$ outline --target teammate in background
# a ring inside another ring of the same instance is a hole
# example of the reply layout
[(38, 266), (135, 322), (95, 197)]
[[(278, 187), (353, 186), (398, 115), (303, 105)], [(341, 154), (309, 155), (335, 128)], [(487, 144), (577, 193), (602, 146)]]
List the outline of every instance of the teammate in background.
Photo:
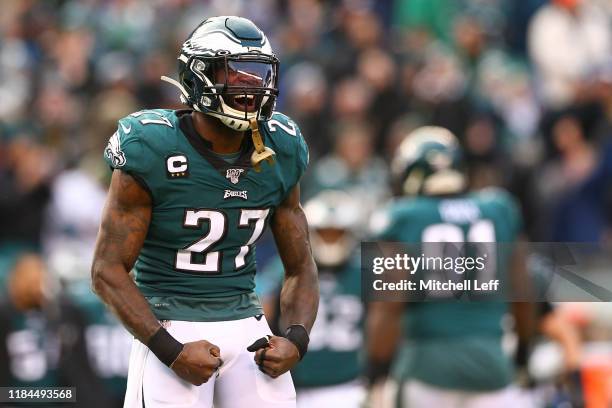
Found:
[(56, 333), (51, 332), (49, 322), (45, 314), (46, 307), (50, 302), (49, 280), (45, 265), (40, 257), (35, 254), (25, 254), (18, 258), (8, 277), (7, 298), (0, 303), (0, 359), (2, 366), (0, 373), (0, 384), (4, 385), (33, 386), (57, 386), (59, 382), (58, 374), (59, 346)]
[[(502, 349), (503, 321), (511, 306), (500, 301), (478, 302), (455, 302), (445, 300), (407, 303), (393, 302), (375, 302), (370, 305), (367, 327), (368, 349), (370, 363), (369, 376), (373, 382), (386, 372), (394, 353), (392, 376), (383, 393), (384, 403), (405, 407), (525, 407), (516, 388), (512, 386), (513, 370), (511, 359)], [(520, 213), (512, 197), (502, 190), (492, 189), (468, 193), (466, 179), (460, 167), (460, 148), (454, 135), (446, 129), (437, 127), (423, 127), (414, 131), (403, 140), (392, 163), (392, 170), (400, 197), (383, 212), (373, 217), (372, 223), (378, 240), (420, 244), (426, 242), (471, 242), (512, 243), (517, 241), (521, 225)], [(498, 251), (495, 264), (489, 264), (484, 270), (494, 270), (498, 278), (506, 283), (512, 275), (516, 282), (526, 283), (524, 257), (516, 252)], [(533, 324), (529, 304), (519, 303), (513, 309), (519, 336), (527, 336)]]
[[(359, 408), (365, 399), (365, 389), (359, 378), (362, 372), (363, 332), (364, 308), (360, 296), (360, 262), (358, 250), (359, 237), (358, 228), (363, 219), (359, 202), (343, 191), (324, 190), (305, 203), (304, 209), (310, 228), (313, 254), (319, 272), (320, 298), (317, 318), (310, 334), (309, 352), (302, 362), (291, 371), (297, 391), (297, 408)], [(258, 277), (258, 291), (267, 305), (266, 315), (271, 321), (276, 314), (277, 297), (283, 276), (282, 263), (273, 261)]]
[[(308, 163), (307, 146), (295, 122), (274, 110), (278, 87), (278, 62), (264, 33), (246, 18), (222, 16), (204, 20), (183, 44), (179, 57), (179, 81), (162, 77), (178, 87), (188, 110), (145, 110), (122, 119), (105, 152), (106, 161), (114, 170), (93, 261), (92, 276), (94, 290), (115, 313), (135, 338), (130, 359), (125, 407), (160, 407), (173, 406), (215, 408), (295, 407), (295, 392), (289, 372), (305, 355), (318, 304), (317, 274), (309, 243), (307, 223), (300, 205), (299, 181)], [(269, 222), (286, 272), (280, 300), (282, 336), (272, 336), (254, 291), (255, 245)], [(133, 267), (135, 280), (128, 274)]]
[(47, 270), (46, 265), (38, 254), (26, 253), (18, 258), (8, 278), (7, 299), (0, 301), (0, 385), (5, 386), (32, 387), (77, 387), (79, 394), (79, 403), (84, 406), (95, 408), (113, 407), (103, 385), (92, 368), (87, 355), (84, 330), (85, 322), (81, 310), (60, 292), (59, 283), (55, 281)]

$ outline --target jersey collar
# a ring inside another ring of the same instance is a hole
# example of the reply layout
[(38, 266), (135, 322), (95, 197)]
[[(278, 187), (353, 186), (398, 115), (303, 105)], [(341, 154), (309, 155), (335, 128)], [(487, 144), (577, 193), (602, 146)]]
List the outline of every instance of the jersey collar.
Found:
[(228, 168), (241, 168), (245, 170), (245, 175), (251, 167), (251, 156), (254, 150), (254, 146), (250, 137), (244, 137), (242, 143), (239, 158), (232, 164), (228, 162), (216, 154), (211, 150), (212, 146), (210, 142), (201, 137), (197, 132), (193, 123), (192, 110), (177, 110), (176, 115), (179, 120), (179, 127), (193, 148), (217, 170), (224, 174)]

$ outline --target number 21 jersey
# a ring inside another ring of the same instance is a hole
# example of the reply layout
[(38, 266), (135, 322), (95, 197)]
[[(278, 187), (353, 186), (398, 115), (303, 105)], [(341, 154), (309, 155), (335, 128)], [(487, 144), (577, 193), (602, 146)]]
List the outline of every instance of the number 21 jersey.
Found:
[[(512, 363), (502, 347), (502, 337), (504, 333), (504, 318), (508, 311), (508, 304), (500, 301), (454, 301), (451, 294), (447, 294), (448, 300), (417, 302), (408, 304), (403, 316), (404, 341), (394, 362), (393, 374), (398, 381), (416, 379), (439, 388), (476, 391), (495, 391), (507, 386), (512, 380)], [(516, 242), (522, 223), (518, 206), (513, 197), (501, 189), (486, 189), (452, 197), (427, 197), (405, 198), (392, 203), (379, 219), (378, 239), (408, 243), (435, 242), (478, 242), (499, 243), (493, 262), (494, 267), (487, 267), (479, 274), (495, 273), (488, 278), (497, 278), (504, 282), (508, 281), (512, 243)], [(475, 279), (486, 281), (482, 275), (476, 275)]]

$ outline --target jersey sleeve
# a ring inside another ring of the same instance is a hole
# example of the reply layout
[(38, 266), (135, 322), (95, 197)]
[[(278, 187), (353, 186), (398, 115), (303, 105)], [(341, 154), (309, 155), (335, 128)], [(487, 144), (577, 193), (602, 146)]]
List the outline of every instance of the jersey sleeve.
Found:
[(309, 161), (309, 153), (307, 144), (298, 125), (289, 117), (279, 112), (275, 112), (270, 120), (266, 122), (264, 126), (267, 138), (269, 137), (277, 156), (278, 162), (283, 168), (282, 170), (288, 190), (288, 191), (299, 182), (307, 168)]
[(383, 207), (375, 212), (370, 219), (369, 229), (371, 239), (381, 241), (410, 243), (415, 244), (421, 242), (420, 222), (418, 222), (428, 215), (418, 208), (414, 203), (402, 199), (398, 200), (392, 200)]
[(392, 205), (388, 205), (374, 212), (370, 219), (369, 228), (369, 237), (371, 240), (382, 241), (395, 241), (400, 240), (400, 238), (396, 227), (398, 223), (394, 221), (395, 216)]
[(166, 179), (166, 169), (164, 161), (165, 151), (163, 145), (169, 145), (168, 129), (172, 129), (172, 124), (163, 114), (161, 110), (136, 112), (119, 120), (117, 130), (111, 137), (104, 152), (104, 159), (112, 169), (119, 169), (130, 174), (155, 200)]
[(112, 169), (120, 169), (145, 180), (149, 171), (149, 165), (150, 161), (146, 159), (146, 147), (142, 139), (141, 130), (129, 117), (119, 120), (117, 130), (111, 137), (104, 152), (104, 159)]
[(523, 229), (523, 220), (519, 202), (508, 192), (499, 188), (489, 188), (484, 190), (482, 194), (492, 203), (497, 207), (500, 219), (505, 221), (509, 235), (510, 233), (509, 240), (512, 241), (516, 239)]
[(307, 144), (300, 130), (296, 124), (297, 138), (297, 151), (296, 155), (297, 159), (297, 181), (299, 181), (306, 170), (309, 163), (309, 152)]

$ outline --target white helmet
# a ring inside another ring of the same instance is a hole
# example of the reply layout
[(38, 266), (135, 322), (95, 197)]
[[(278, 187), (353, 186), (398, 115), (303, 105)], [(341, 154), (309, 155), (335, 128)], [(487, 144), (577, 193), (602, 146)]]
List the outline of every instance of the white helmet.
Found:
[(327, 267), (339, 266), (348, 260), (358, 243), (357, 232), (362, 213), (358, 202), (345, 192), (336, 190), (327, 190), (320, 193), (306, 203), (304, 207), (304, 211), (310, 227), (310, 236), (314, 259), (320, 266)]

